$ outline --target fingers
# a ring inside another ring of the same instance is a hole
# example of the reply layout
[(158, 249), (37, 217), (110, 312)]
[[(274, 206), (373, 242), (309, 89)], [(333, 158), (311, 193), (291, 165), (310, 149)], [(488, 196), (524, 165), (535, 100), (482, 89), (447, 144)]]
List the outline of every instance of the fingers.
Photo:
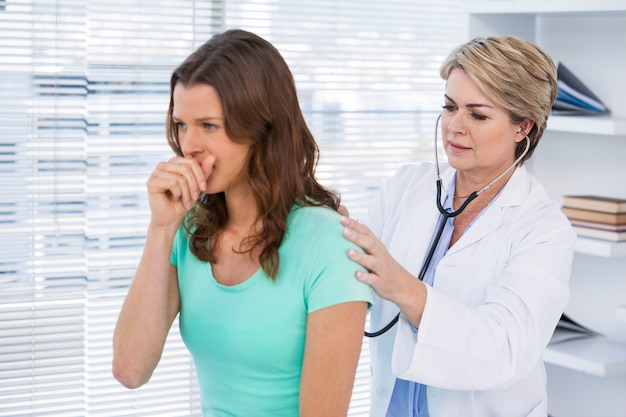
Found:
[(377, 269), (377, 260), (374, 256), (366, 254), (362, 252), (355, 249), (349, 249), (348, 254), (349, 258), (356, 262), (365, 268), (368, 272), (375, 272)]
[(172, 202), (181, 202), (188, 211), (193, 206), (199, 197), (200, 193), (206, 189), (206, 182), (205, 175), (200, 166), (195, 160), (188, 158), (175, 157), (166, 162), (159, 163), (148, 181), (148, 189), (150, 193), (165, 194)]
[(348, 252), (348, 256), (353, 260), (365, 268), (365, 270), (356, 270), (355, 275), (356, 279), (368, 285), (381, 297), (386, 298), (387, 294), (387, 287), (392, 284), (382, 277), (383, 271), (382, 265), (381, 265), (379, 260), (373, 256), (365, 254), (354, 249), (350, 249)]
[(370, 285), (376, 287), (386, 269), (389, 258), (388, 252), (371, 230), (366, 226), (346, 217), (342, 217), (341, 222), (345, 227), (344, 232), (344, 237), (361, 248), (363, 252), (353, 249), (348, 250), (348, 256), (367, 270), (365, 271), (358, 271), (356, 274), (357, 279)]
[(186, 210), (193, 201), (193, 191), (191, 191), (184, 177), (167, 171), (162, 165), (166, 163), (160, 163), (152, 174), (147, 183), (148, 190), (151, 197), (155, 196), (157, 197), (161, 196), (171, 203), (179, 203), (184, 206)]
[(346, 227), (349, 228), (356, 230), (361, 231), (369, 230), (366, 226), (353, 219), (352, 219), (347, 216), (342, 216), (341, 220), (341, 224)]
[(349, 226), (352, 221), (353, 220), (348, 217), (350, 216), (342, 215), (341, 219), (340, 220), (341, 224), (346, 227)]
[[(206, 188), (206, 179), (210, 173), (206, 174), (205, 173), (199, 163), (197, 163), (193, 158), (187, 157), (182, 160), (189, 163), (184, 166), (191, 168), (191, 171), (185, 169), (183, 173), (186, 177), (190, 183), (196, 182), (195, 183), (199, 191), (204, 191)], [(175, 158), (177, 161), (181, 158)]]
[(342, 225), (345, 226), (344, 235), (348, 240), (362, 248), (366, 253), (371, 254), (375, 253), (376, 245), (377, 247), (378, 239), (373, 234), (368, 227), (344, 216), (341, 220)]
[(178, 157), (173, 157), (169, 162), (167, 168), (169, 168), (171, 172), (178, 176), (177, 183), (183, 193), (183, 200), (186, 204), (190, 202), (193, 203), (198, 199), (200, 192), (206, 190), (206, 181), (204, 172), (198, 163), (193, 159), (189, 157), (182, 158)]
[[(396, 304), (405, 312), (404, 306), (409, 306), (412, 312), (415, 305), (423, 305), (425, 289), (424, 285), (394, 259), (383, 244), (368, 227), (348, 218), (344, 217), (341, 222), (344, 227), (344, 236), (361, 248), (363, 252), (353, 248), (348, 250), (348, 257), (361, 265), (365, 270), (358, 270), (355, 274), (356, 279), (369, 285), (377, 295)], [(416, 314), (410, 321), (418, 324), (421, 316), (421, 309)], [(414, 302), (415, 294), (419, 295), (418, 302)]]
[(375, 274), (365, 271), (359, 270), (355, 273), (355, 277), (360, 281), (371, 286), (371, 287), (376, 288), (377, 286), (377, 282), (380, 278)]
[(347, 239), (361, 248), (363, 252), (353, 249), (348, 250), (348, 256), (353, 260), (367, 269), (368, 273), (361, 277), (356, 278), (368, 280), (372, 278), (366, 275), (373, 275), (378, 271), (380, 262), (379, 256), (385, 254), (377, 249), (379, 241), (366, 226), (346, 217), (342, 217), (341, 222), (345, 227), (343, 234)]

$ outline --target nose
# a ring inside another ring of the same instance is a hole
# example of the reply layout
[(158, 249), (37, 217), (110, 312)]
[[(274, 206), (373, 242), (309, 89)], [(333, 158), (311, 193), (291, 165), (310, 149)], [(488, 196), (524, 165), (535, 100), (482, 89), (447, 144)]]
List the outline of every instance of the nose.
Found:
[(187, 128), (179, 130), (178, 135), (180, 147), (182, 152), (184, 156), (195, 156), (202, 152), (202, 143), (200, 139), (200, 134), (193, 128)]
[(457, 111), (452, 114), (442, 115), (442, 128), (451, 133), (463, 133), (465, 130), (465, 116), (463, 111)]

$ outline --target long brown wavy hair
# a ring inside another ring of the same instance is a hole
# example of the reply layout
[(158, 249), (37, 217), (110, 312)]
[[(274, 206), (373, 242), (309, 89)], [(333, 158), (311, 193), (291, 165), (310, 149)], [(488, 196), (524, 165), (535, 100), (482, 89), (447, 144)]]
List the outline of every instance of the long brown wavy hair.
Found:
[[(242, 243), (238, 251), (245, 253), (261, 247), (259, 260), (265, 273), (275, 279), (280, 264), (278, 250), (285, 234), (287, 217), (294, 206), (326, 206), (336, 211), (340, 203), (339, 194), (320, 185), (314, 176), (319, 156), (319, 149), (302, 115), (292, 74), (278, 50), (267, 41), (252, 33), (236, 29), (215, 36), (189, 56), (172, 74), (170, 84), (170, 101), (166, 124), (168, 143), (177, 155), (183, 156), (173, 115), (173, 91), (177, 83), (187, 87), (199, 84), (208, 84), (218, 92), (223, 109), (225, 130), (230, 139), (238, 143), (252, 142), (248, 157), (246, 175), (258, 208), (257, 222), (261, 220), (262, 228), (259, 232), (252, 232)], [(216, 241), (228, 220), (224, 192), (203, 196), (191, 211), (185, 225), (190, 237), (190, 250), (201, 260), (215, 263)]]

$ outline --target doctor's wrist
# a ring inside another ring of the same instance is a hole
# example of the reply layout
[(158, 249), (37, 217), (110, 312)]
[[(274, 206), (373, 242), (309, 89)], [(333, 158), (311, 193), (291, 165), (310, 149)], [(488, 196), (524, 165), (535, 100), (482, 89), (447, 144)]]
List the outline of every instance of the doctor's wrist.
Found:
[(397, 298), (394, 302), (400, 309), (402, 314), (415, 328), (419, 328), (427, 297), (427, 290), (426, 286), (423, 282), (412, 277), (412, 279), (407, 282), (407, 286), (399, 294)]

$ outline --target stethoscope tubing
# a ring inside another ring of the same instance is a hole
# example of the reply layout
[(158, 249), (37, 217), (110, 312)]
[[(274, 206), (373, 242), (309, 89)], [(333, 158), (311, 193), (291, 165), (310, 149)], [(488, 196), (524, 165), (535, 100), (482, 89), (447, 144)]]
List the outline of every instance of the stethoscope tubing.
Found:
[[(529, 150), (530, 146), (530, 140), (527, 134), (520, 128), (519, 132), (524, 134), (527, 142), (525, 150), (508, 168), (482, 188), (471, 193), (457, 210), (449, 212), (444, 208), (441, 202), (442, 186), (442, 181), (440, 175), (437, 148), (437, 135), (438, 127), (441, 116), (440, 114), (436, 120), (435, 139), (435, 156), (437, 172), (437, 176), (436, 185), (437, 189), (436, 198), (436, 203), (438, 210), (441, 214), (435, 238), (431, 244), (417, 278), (422, 282), (442, 235), (448, 219), (456, 217), (464, 211), (471, 201), (472, 201), (485, 191), (512, 169), (516, 167)], [(374, 332), (364, 332), (364, 336), (370, 338), (378, 337), (390, 330), (398, 321), (401, 313), (399, 312), (389, 323), (379, 330)]]
[[(428, 253), (417, 277), (422, 282), (433, 257), (446, 225), (448, 219), (455, 217), (464, 211), (468, 204), (478, 196), (478, 192), (474, 192), (468, 196), (466, 200), (456, 211), (450, 212), (446, 211), (443, 207), (440, 200), (442, 188), (441, 180), (439, 177), (436, 182), (437, 186), (437, 206), (441, 214), (435, 238), (430, 246)], [(385, 333), (395, 325), (399, 319), (401, 313), (398, 313), (386, 326), (375, 332), (364, 332), (365, 336), (370, 338), (377, 337)]]

